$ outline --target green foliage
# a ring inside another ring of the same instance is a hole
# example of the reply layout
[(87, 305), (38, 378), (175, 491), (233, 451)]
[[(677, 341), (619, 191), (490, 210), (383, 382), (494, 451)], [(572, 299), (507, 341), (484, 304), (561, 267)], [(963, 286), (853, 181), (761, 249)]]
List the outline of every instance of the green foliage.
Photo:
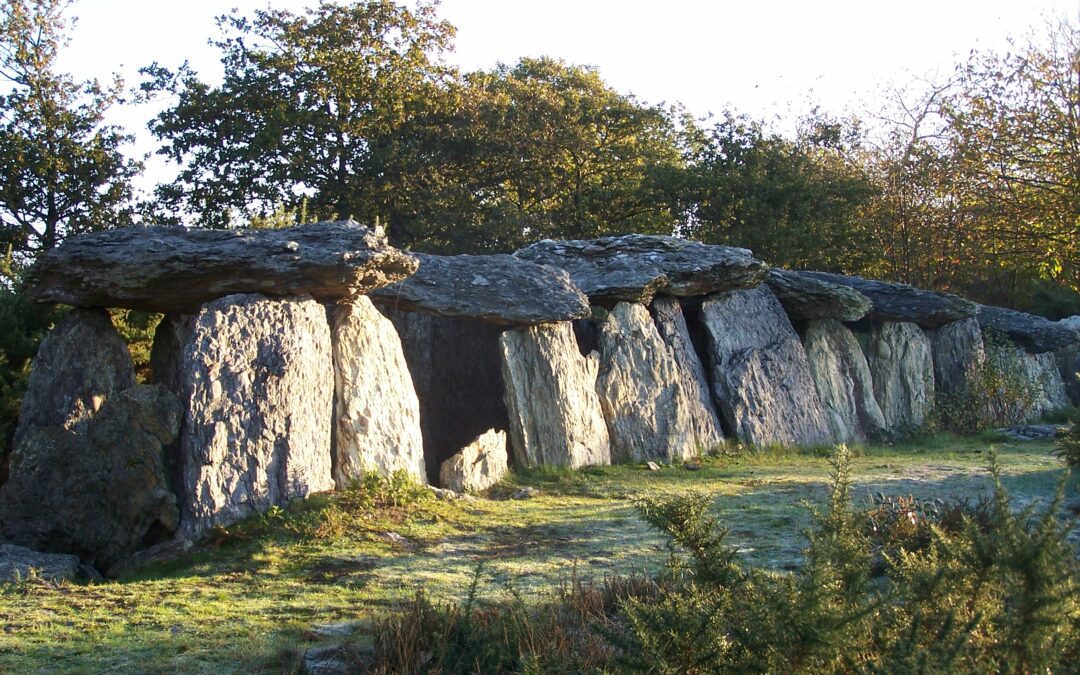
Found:
[(0, 479), (7, 475), (3, 468), (17, 422), (23, 396), (29, 375), (31, 362), (45, 333), (62, 314), (61, 310), (31, 301), (17, 284), (17, 278), (11, 288), (0, 283), (0, 338)]
[(678, 191), (687, 217), (679, 232), (708, 243), (730, 244), (750, 248), (757, 256), (778, 266), (852, 272), (861, 266), (860, 256), (874, 255), (862, 245), (858, 224), (862, 209), (878, 191), (851, 159), (860, 141), (857, 121), (835, 121), (817, 112), (804, 122), (804, 130), (796, 142), (765, 132), (760, 124), (729, 112), (708, 131), (690, 125), (685, 129), (688, 165)]
[(1018, 423), (1028, 420), (1039, 395), (1035, 383), (1030, 382), (1018, 357), (1018, 348), (1005, 336), (992, 330), (983, 331), (986, 360), (975, 365), (959, 391), (950, 395), (939, 395), (935, 405), (935, 426), (946, 430), (964, 433), (973, 433), (992, 427)]
[(115, 309), (109, 311), (112, 323), (127, 344), (135, 370), (138, 381), (143, 382), (149, 381), (150, 375), (150, 360), (155, 331), (163, 316), (162, 314), (123, 309)]
[(439, 99), (439, 83), (452, 74), (439, 59), (450, 43), (454, 28), (436, 18), (433, 6), (421, 2), (413, 11), (386, 0), (341, 5), (324, 3), (300, 16), (284, 10), (257, 10), (250, 19), (234, 14), (218, 18), (223, 37), (216, 41), (225, 71), (221, 86), (211, 87), (185, 66), (174, 73), (156, 64), (145, 69), (144, 92), (175, 95), (176, 103), (154, 119), (152, 131), (165, 144), (159, 152), (182, 166), (178, 182), (158, 187), (159, 201), (176, 212), (193, 214), (202, 226), (229, 227), (271, 214), (276, 208), (293, 209), (307, 196), (310, 215), (322, 219), (334, 214), (372, 223), (401, 195), (387, 166), (395, 151), (390, 141), (403, 125)]
[[(741, 565), (725, 531), (708, 512), (711, 499), (701, 494), (638, 500), (641, 517), (668, 537), (672, 554), (666, 571), (654, 578), (609, 579), (600, 589), (576, 581), (552, 600), (528, 605), (512, 590), (505, 601), (479, 607), (476, 600), (479, 571), (463, 603), (436, 607), (422, 594), (378, 624), (375, 652), (362, 662), (374, 672), (649, 672), (660, 673), (813, 672), (1066, 672), (1080, 655), (1080, 564), (1066, 538), (1070, 526), (1061, 519), (1062, 492), (1040, 513), (1034, 505), (1016, 512), (1004, 490), (996, 458), (991, 455), (994, 496), (972, 506), (880, 498), (867, 513), (851, 511), (847, 455), (842, 448), (834, 460), (832, 486), (824, 510), (812, 508), (813, 520), (802, 565), (790, 576)], [(874, 579), (874, 554), (888, 562)]]
[(1080, 468), (1080, 423), (1074, 420), (1068, 431), (1058, 438), (1056, 442), (1055, 453), (1063, 459), (1071, 467)]
[(123, 157), (121, 147), (131, 139), (115, 127), (103, 124), (104, 111), (119, 101), (122, 83), (117, 80), (105, 87), (96, 81), (76, 83), (69, 76), (54, 72), (58, 55), (67, 42), (65, 12), (71, 0), (8, 0), (0, 10), (0, 74), (12, 87), (0, 100), (0, 162), (6, 179), (0, 185), (0, 244), (10, 244), (21, 257), (52, 248), (68, 235), (130, 223), (133, 218), (131, 180), (141, 169), (139, 164)]

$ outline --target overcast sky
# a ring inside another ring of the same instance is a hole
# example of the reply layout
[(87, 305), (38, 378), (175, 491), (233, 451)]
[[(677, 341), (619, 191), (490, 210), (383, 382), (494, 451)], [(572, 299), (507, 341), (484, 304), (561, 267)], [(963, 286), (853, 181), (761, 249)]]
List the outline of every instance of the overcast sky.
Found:
[[(575, 63), (596, 66), (610, 86), (650, 103), (679, 101), (697, 116), (730, 109), (764, 119), (792, 119), (815, 103), (832, 112), (872, 110), (885, 87), (948, 71), (972, 49), (1003, 49), (1009, 36), (1021, 38), (1050, 16), (1078, 16), (1078, 0), (909, 0), (889, 3), (872, 0), (649, 0), (443, 0), (438, 13), (457, 27), (456, 50), (448, 59), (465, 69), (488, 68), (526, 56), (550, 55)], [(243, 13), (268, 6), (267, 0), (77, 0), (72, 12), (80, 18), (61, 66), (81, 79), (119, 73), (132, 85), (138, 81), (137, 69), (154, 61), (173, 67), (187, 60), (210, 80), (219, 74), (218, 54), (206, 42), (217, 31), (212, 18), (236, 6)], [(115, 119), (143, 137), (141, 150), (153, 148), (143, 129), (153, 110), (129, 110)], [(318, 1), (270, 0), (273, 7), (300, 11)], [(165, 168), (153, 165), (152, 174), (161, 177)]]

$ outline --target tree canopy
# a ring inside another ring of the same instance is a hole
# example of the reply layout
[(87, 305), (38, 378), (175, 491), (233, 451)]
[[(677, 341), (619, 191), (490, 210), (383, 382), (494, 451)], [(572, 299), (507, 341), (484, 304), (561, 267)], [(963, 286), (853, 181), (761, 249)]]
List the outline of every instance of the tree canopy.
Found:
[(76, 83), (70, 76), (56, 72), (56, 58), (67, 42), (65, 12), (71, 0), (6, 0), (0, 8), (0, 77), (9, 85), (0, 102), (0, 241), (24, 256), (56, 246), (67, 235), (130, 223), (133, 217), (131, 179), (140, 169), (138, 162), (125, 158), (121, 148), (129, 139), (120, 129), (103, 123), (105, 111), (118, 100), (122, 84), (115, 80), (107, 86), (95, 81)]

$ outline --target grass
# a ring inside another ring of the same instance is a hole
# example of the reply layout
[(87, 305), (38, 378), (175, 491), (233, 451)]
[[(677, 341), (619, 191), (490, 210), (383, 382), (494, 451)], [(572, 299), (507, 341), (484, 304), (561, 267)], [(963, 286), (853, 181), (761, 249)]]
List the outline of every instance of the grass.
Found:
[[(234, 527), (176, 561), (150, 568), (116, 581), (91, 585), (24, 582), (0, 587), (0, 672), (290, 672), (304, 648), (325, 642), (326, 625), (352, 622), (367, 625), (421, 588), (434, 601), (460, 600), (482, 562), (479, 595), (501, 595), (509, 586), (526, 598), (549, 593), (575, 574), (589, 579), (658, 569), (666, 559), (665, 541), (638, 518), (630, 501), (646, 493), (659, 497), (699, 492), (710, 496), (715, 514), (731, 528), (730, 540), (749, 564), (781, 571), (797, 566), (805, 544), (801, 532), (811, 523), (803, 502), (825, 499), (831, 467), (825, 457), (773, 448), (759, 452), (706, 458), (698, 471), (671, 465), (653, 473), (637, 466), (598, 467), (579, 471), (527, 471), (492, 489), (490, 499), (448, 502), (428, 498), (402, 506), (375, 505), (355, 494), (322, 495)], [(867, 505), (873, 494), (976, 498), (991, 487), (986, 465), (987, 439), (937, 435), (904, 445), (856, 448), (851, 467), (856, 505)], [(1050, 499), (1064, 465), (1047, 442), (998, 445), (1004, 484), (1018, 505)], [(539, 489), (539, 496), (525, 500), (504, 499), (522, 485)], [(1067, 488), (1072, 509), (1080, 504), (1080, 477), (1073, 475)]]

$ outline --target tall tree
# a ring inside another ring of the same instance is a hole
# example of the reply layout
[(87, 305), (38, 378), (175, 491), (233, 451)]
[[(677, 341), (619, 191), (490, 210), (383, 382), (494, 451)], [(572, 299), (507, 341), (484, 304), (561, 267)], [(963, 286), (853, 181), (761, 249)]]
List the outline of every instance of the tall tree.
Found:
[(131, 179), (141, 169), (138, 163), (125, 158), (120, 149), (130, 139), (117, 128), (103, 123), (105, 111), (119, 99), (122, 84), (117, 80), (105, 86), (96, 81), (77, 83), (68, 75), (55, 72), (59, 51), (67, 44), (65, 12), (71, 0), (5, 0), (0, 11), (0, 77), (10, 85), (0, 100), (0, 238), (23, 257), (56, 246), (66, 235), (131, 223)]
[(727, 113), (708, 130), (687, 125), (689, 165), (680, 193), (686, 215), (681, 233), (702, 241), (746, 247), (770, 263), (791, 267), (844, 271), (858, 271), (866, 252), (859, 245), (858, 217), (877, 191), (854, 158), (860, 137), (858, 127), (853, 121), (836, 121), (816, 112), (803, 122), (803, 129), (796, 141), (766, 132), (760, 124), (743, 116)]
[(150, 78), (143, 85), (147, 92), (170, 91), (178, 102), (155, 119), (151, 130), (164, 144), (160, 152), (182, 166), (178, 181), (158, 188), (158, 196), (165, 205), (195, 215), (198, 223), (216, 228), (248, 223), (252, 216), (266, 216), (280, 207), (294, 208), (305, 198), (311, 215), (350, 217), (371, 221), (383, 214), (387, 204), (386, 139), (429, 104), (442, 80), (453, 73), (439, 61), (454, 32), (450, 25), (435, 18), (434, 6), (421, 3), (412, 11), (387, 0), (373, 0), (345, 5), (323, 3), (301, 15), (271, 9), (256, 11), (251, 19), (232, 14), (218, 18), (224, 36), (214, 44), (221, 50), (225, 73), (222, 85), (212, 88), (185, 66), (174, 73), (155, 64), (143, 71)]
[(595, 70), (550, 58), (526, 58), (511, 66), (501, 65), (493, 70), (471, 73), (447, 92), (446, 101), (403, 133), (395, 156), (414, 165), (397, 173), (413, 177), (398, 210), (390, 215), (406, 242), (435, 250), (510, 249), (541, 238), (572, 238), (624, 232), (672, 233), (679, 217), (665, 188), (665, 174), (682, 170), (683, 162), (671, 113), (611, 89)]

